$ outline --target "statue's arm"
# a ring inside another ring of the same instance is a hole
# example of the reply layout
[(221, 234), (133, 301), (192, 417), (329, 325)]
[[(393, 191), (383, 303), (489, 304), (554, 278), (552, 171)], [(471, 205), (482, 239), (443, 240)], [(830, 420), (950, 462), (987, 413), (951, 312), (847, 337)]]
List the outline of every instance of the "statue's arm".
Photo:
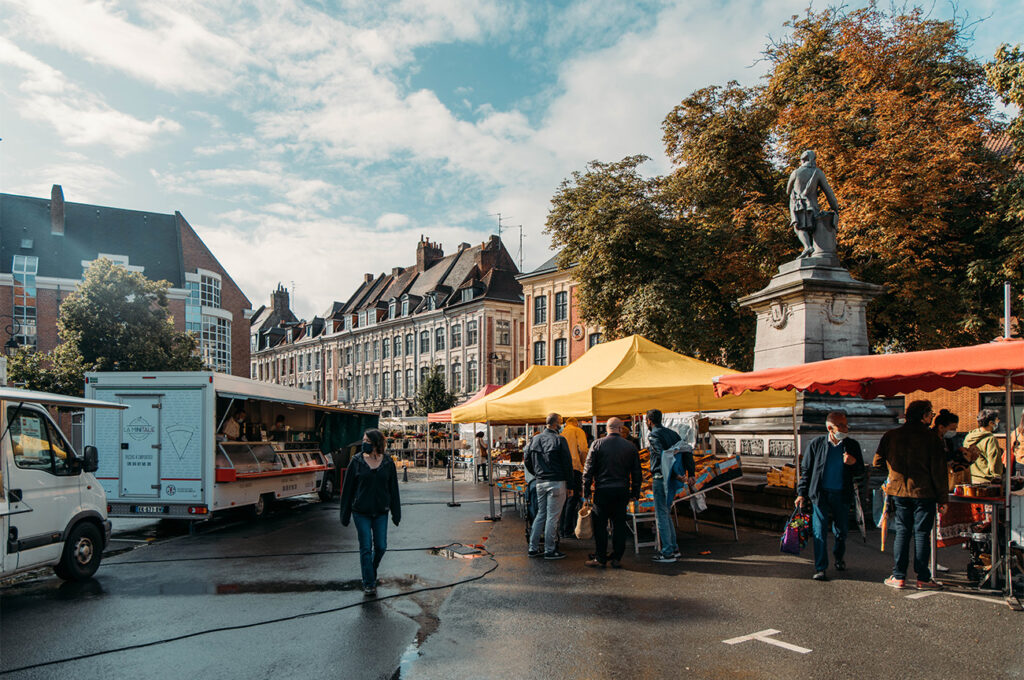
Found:
[(796, 175), (795, 171), (790, 174), (787, 184), (786, 191), (786, 195), (791, 195), (795, 181)]
[(840, 208), (836, 198), (823, 172), (819, 170), (818, 177), (820, 181), (820, 187), (824, 192), (831, 208), (838, 213)]

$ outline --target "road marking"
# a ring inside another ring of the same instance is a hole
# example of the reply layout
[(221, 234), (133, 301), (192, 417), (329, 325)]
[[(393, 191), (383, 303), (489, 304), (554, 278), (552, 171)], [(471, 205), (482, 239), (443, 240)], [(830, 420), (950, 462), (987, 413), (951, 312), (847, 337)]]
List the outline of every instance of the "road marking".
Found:
[(920, 599), (934, 595), (942, 594), (947, 595), (977, 600), (999, 605), (1005, 604), (1003, 601), (993, 597), (963, 593), (944, 591), (921, 591), (906, 596), (906, 599)]
[(754, 633), (722, 641), (723, 643), (731, 645), (738, 644), (752, 640), (756, 640), (785, 649), (799, 653), (804, 654), (811, 652), (812, 650), (775, 639), (770, 637), (782, 632), (774, 629), (768, 629)]

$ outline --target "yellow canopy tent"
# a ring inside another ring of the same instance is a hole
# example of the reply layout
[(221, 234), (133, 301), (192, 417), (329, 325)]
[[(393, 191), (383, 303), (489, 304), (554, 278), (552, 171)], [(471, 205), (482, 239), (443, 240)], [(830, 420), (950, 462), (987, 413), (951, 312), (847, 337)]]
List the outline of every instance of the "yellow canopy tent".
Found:
[(452, 423), (481, 423), (494, 422), (489, 416), (488, 406), (491, 401), (504, 397), (530, 387), (562, 370), (562, 366), (535, 366), (530, 367), (514, 380), (482, 398), (452, 409), (451, 418)]
[(491, 422), (539, 422), (551, 411), (566, 417), (606, 417), (639, 413), (655, 408), (665, 412), (726, 410), (748, 408), (793, 407), (797, 394), (785, 391), (748, 392), (741, 395), (719, 398), (715, 396), (712, 378), (735, 371), (676, 353), (638, 335), (594, 346), (578, 359), (555, 374), (533, 385), (502, 397), (487, 399), (487, 416)]

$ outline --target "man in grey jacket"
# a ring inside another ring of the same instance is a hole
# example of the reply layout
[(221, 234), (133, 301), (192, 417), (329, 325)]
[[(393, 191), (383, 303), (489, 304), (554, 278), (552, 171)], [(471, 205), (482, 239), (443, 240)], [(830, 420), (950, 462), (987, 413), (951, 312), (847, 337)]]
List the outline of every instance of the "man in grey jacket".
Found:
[[(559, 433), (562, 418), (556, 413), (550, 413), (546, 420), (547, 428), (532, 438), (524, 453), (524, 463), (526, 470), (535, 477), (538, 511), (531, 528), (528, 556), (555, 560), (565, 558), (565, 554), (557, 550), (558, 524), (561, 511), (566, 498), (567, 482), (572, 478), (573, 470), (568, 444)], [(546, 550), (540, 551), (540, 539), (543, 531)]]

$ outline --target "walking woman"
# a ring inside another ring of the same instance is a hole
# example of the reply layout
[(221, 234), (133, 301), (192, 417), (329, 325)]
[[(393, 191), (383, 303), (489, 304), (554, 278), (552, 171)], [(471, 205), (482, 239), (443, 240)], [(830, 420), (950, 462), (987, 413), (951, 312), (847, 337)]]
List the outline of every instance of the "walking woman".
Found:
[(361, 574), (364, 594), (371, 597), (376, 596), (377, 570), (387, 547), (387, 524), (389, 511), (396, 528), (402, 519), (396, 466), (391, 457), (385, 454), (385, 439), (378, 429), (369, 429), (364, 434), (360, 452), (352, 458), (345, 475), (340, 504), (342, 526), (348, 526), (350, 518), (354, 518), (359, 541)]

